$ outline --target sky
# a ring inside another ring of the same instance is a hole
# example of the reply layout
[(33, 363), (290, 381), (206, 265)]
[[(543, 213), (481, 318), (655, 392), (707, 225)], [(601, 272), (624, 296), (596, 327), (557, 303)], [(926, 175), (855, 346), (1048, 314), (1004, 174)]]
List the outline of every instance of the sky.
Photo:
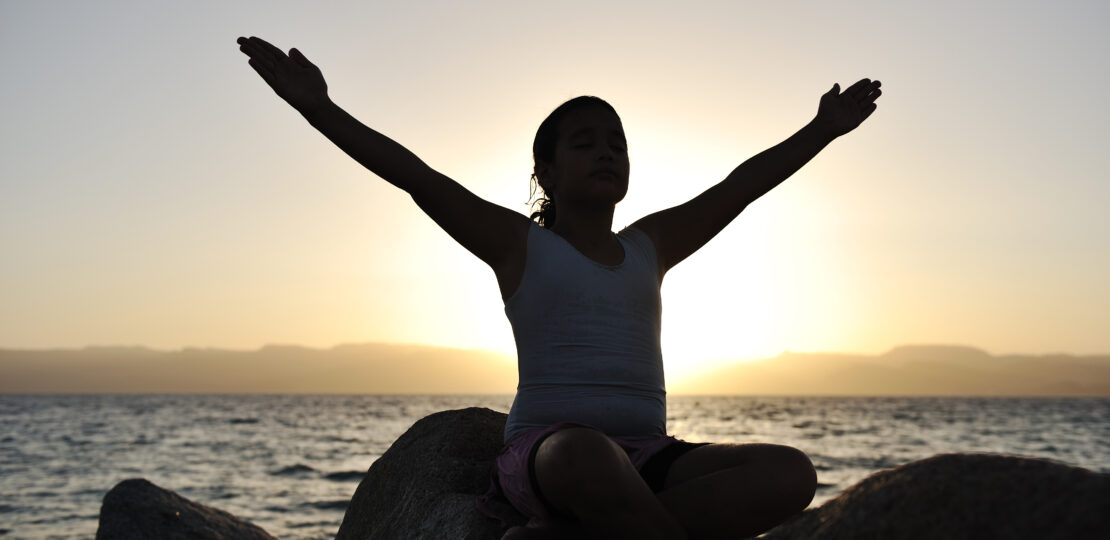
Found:
[(883, 81), (878, 110), (855, 131), (835, 141), (791, 178), (750, 206), (714, 240), (668, 273), (663, 285), (663, 346), (668, 374), (793, 350), (879, 354), (901, 344), (965, 344), (996, 353), (1110, 353), (1110, 155), (1102, 147), (1110, 138), (1110, 32), (1110, 5), (1102, 2), (561, 2), (556, 6), (526, 2), (0, 2), (0, 348), (76, 348), (94, 344), (255, 349), (270, 344), (412, 343), (513, 353), (512, 334), (492, 271), (440, 230), (407, 196), (348, 158), (270, 90), (239, 53), (236, 37), (257, 35), (286, 50), (295, 46), (322, 69), (333, 101), (485, 199), (526, 214), (534, 130), (554, 107), (575, 95), (600, 95), (619, 111), (630, 146), (630, 194), (616, 207), (616, 231), (646, 214), (685, 202), (721, 180), (740, 163), (787, 138), (814, 117), (821, 94), (865, 77)]

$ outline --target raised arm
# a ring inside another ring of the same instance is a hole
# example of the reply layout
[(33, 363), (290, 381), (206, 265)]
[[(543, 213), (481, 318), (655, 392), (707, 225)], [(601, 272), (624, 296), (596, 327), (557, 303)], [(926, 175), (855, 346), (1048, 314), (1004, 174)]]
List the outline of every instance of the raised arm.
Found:
[(330, 100), (322, 72), (296, 49), (291, 49), (289, 55), (258, 37), (242, 38), (237, 40), (241, 51), (250, 57), (249, 63), (275, 92), (305, 117), (308, 122), (351, 157), (384, 180), (409, 193), (418, 206), (454, 239), (475, 255), (497, 270), (506, 263), (522, 257), (528, 222), (526, 217), (478, 197), (458, 183), (434, 170), (403, 146), (363, 124)]
[(702, 247), (742, 212), (751, 203), (787, 179), (836, 138), (853, 130), (876, 109), (875, 100), (881, 94), (879, 81), (862, 79), (840, 94), (838, 84), (821, 97), (818, 113), (812, 121), (786, 140), (742, 163), (722, 181), (684, 204), (646, 216), (633, 224), (651, 237), (658, 253), (661, 271), (666, 271)]

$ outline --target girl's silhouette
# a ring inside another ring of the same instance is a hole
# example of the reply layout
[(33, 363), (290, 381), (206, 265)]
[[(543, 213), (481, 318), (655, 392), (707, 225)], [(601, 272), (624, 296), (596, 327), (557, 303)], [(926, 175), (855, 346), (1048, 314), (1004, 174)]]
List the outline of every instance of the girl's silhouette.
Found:
[(531, 219), (481, 199), (456, 182), (434, 170), (404, 147), (360, 123), (331, 101), (321, 71), (295, 48), (287, 54), (260, 38), (239, 38), (238, 43), (256, 72), (278, 94), (343, 151), (383, 179), (409, 193), (420, 208), (461, 245), (493, 268), (517, 344), (519, 385), (505, 430), (505, 446), (495, 462), (490, 492), (478, 498), (479, 508), (492, 516), (487, 500), (502, 496), (531, 520), (528, 527), (512, 527), (503, 538), (731, 538), (757, 535), (807, 507), (815, 493), (816, 473), (806, 454), (784, 445), (688, 443), (667, 435), (664, 380), (660, 344), (660, 285), (666, 271), (702, 247), (751, 203), (791, 175), (834, 139), (854, 129), (876, 109), (880, 83), (864, 78), (841, 92), (838, 84), (821, 97), (815, 118), (790, 138), (741, 164), (723, 181), (684, 204), (646, 216), (616, 234), (611, 230), (615, 206), (628, 189), (629, 161), (622, 123), (613, 107), (597, 97), (582, 96), (560, 105), (540, 126), (533, 147), (535, 163), (533, 177), (545, 195)]

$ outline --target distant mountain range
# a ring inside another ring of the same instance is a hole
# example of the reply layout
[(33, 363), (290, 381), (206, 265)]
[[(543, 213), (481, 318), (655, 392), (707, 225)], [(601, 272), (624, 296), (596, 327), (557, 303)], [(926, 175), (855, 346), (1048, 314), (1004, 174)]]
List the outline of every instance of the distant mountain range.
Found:
[[(511, 394), (517, 383), (515, 357), (484, 351), (410, 345), (370, 343), (340, 345), (326, 350), (273, 344), (254, 351), (189, 348), (163, 352), (142, 347), (90, 347), (66, 350), (0, 350), (0, 393), (266, 393), (437, 394), (442, 393)], [(735, 364), (686, 378), (668, 380), (668, 390), (671, 394), (965, 396), (1110, 396), (1110, 355), (1016, 355), (994, 356), (973, 347), (933, 345), (906, 345), (879, 355), (823, 353), (786, 353), (765, 360)]]
[(994, 356), (973, 347), (938, 345), (907, 345), (898, 347), (880, 355), (817, 353), (787, 353), (765, 360), (728, 366), (677, 383), (669, 390), (684, 393), (696, 388), (700, 394), (744, 394), (883, 396), (1110, 396), (1110, 355), (1012, 355)]
[(74, 350), (0, 350), (0, 393), (316, 393), (371, 394), (513, 393), (517, 382), (515, 358), (481, 351), (410, 345), (368, 343), (340, 345), (329, 349), (314, 349), (297, 346), (269, 345), (254, 351), (189, 348), (176, 351), (161, 351), (140, 347), (90, 347)]

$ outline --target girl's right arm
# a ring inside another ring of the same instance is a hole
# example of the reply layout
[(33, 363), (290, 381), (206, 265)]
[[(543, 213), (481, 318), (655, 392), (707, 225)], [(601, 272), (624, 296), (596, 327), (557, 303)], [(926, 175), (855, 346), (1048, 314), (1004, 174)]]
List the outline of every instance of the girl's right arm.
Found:
[(524, 216), (481, 199), (453, 180), (437, 172), (400, 144), (364, 125), (330, 100), (321, 71), (294, 48), (288, 56), (279, 49), (259, 38), (239, 38), (240, 49), (251, 58), (249, 63), (278, 94), (301, 113), (311, 124), (352, 158), (388, 182), (406, 191), (423, 211), (460, 244), (493, 268), (502, 282), (503, 272), (510, 273), (522, 261), (529, 220)]

